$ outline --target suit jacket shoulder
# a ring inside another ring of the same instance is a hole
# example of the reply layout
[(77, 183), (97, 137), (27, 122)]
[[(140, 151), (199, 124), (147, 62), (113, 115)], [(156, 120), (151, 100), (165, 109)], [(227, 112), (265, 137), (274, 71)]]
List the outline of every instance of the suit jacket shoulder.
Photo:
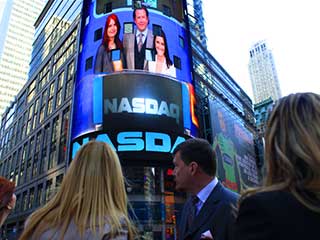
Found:
[[(179, 239), (200, 239), (201, 234), (209, 230), (210, 230), (215, 240), (227, 240), (231, 239), (232, 235), (233, 217), (232, 213), (233, 209), (232, 205), (236, 203), (239, 195), (225, 188), (219, 183), (218, 183), (209, 196), (203, 205), (200, 211), (194, 220), (194, 224), (189, 231), (184, 234), (184, 238)], [(182, 220), (181, 231), (184, 231), (187, 218), (186, 214), (183, 213)], [(188, 212), (187, 208), (190, 208), (190, 200), (188, 200), (185, 205), (184, 211)]]

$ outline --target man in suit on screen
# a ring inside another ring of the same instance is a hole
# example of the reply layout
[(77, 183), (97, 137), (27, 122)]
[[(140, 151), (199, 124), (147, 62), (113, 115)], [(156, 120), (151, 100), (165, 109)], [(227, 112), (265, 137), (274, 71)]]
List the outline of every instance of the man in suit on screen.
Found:
[(126, 59), (127, 69), (137, 69), (146, 70), (147, 68), (146, 53), (146, 49), (153, 49), (153, 39), (154, 37), (152, 31), (148, 29), (149, 19), (149, 12), (145, 6), (141, 6), (140, 8), (135, 8), (133, 13), (133, 17), (136, 28), (133, 33), (125, 33), (124, 36), (123, 42)]
[(207, 140), (196, 138), (194, 139), (189, 139), (179, 144), (174, 150), (174, 174), (176, 185), (176, 190), (186, 192), (190, 195), (183, 208), (178, 230), (178, 239), (193, 239), (191, 240), (206, 239), (223, 240), (232, 238), (232, 227), (234, 219), (232, 204), (235, 206), (239, 195), (227, 189), (220, 183), (216, 177), (216, 161), (215, 154), (212, 147)]

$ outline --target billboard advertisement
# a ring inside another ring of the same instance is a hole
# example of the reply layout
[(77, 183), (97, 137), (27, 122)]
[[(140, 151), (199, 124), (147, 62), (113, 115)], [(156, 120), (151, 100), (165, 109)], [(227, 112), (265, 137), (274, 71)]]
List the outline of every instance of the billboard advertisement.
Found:
[(211, 122), (213, 146), (215, 150), (217, 158), (217, 174), (219, 179), (225, 186), (234, 191), (239, 192), (243, 189), (256, 186), (259, 184), (258, 173), (256, 163), (256, 154), (254, 148), (254, 140), (253, 135), (246, 127), (242, 119), (236, 115), (230, 107), (218, 99), (209, 100), (209, 105)]
[(192, 81), (192, 70), (184, 1), (154, 0), (150, 1), (106, 0), (85, 0), (83, 6), (80, 45), (73, 105), (72, 150), (73, 154), (80, 145), (92, 138), (96, 138), (109, 142), (118, 152), (120, 157), (132, 159), (137, 151), (144, 154), (139, 154), (140, 158), (171, 158), (169, 155), (174, 146), (188, 137), (197, 135), (198, 122), (194, 112), (195, 99)]

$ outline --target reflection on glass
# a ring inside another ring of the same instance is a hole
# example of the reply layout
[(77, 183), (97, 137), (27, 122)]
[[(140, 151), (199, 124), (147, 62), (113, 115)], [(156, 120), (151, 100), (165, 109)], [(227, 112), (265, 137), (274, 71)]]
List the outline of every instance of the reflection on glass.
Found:
[(185, 194), (176, 193), (172, 174), (173, 170), (169, 168), (153, 167), (124, 167), (123, 171), (127, 181), (127, 191), (134, 213), (130, 213), (136, 216), (137, 220), (137, 223), (142, 239), (176, 239), (176, 233), (177, 225), (176, 220), (183, 206), (185, 199)]

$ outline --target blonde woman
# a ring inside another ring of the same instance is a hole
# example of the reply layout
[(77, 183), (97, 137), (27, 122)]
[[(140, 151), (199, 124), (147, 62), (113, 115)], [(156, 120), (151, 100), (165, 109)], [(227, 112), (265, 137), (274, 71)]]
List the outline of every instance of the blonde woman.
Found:
[(134, 228), (128, 217), (127, 208), (127, 196), (125, 190), (124, 178), (122, 172), (120, 163), (117, 154), (105, 143), (96, 141), (92, 141), (81, 147), (72, 162), (64, 178), (60, 189), (56, 195), (43, 207), (34, 212), (28, 219), (24, 230), (20, 238), (21, 240), (28, 239), (89, 239), (134, 239)]
[(267, 166), (267, 171), (264, 185), (260, 188), (250, 190), (244, 193), (240, 199), (240, 206), (235, 228), (235, 232), (234, 236), (236, 240), (288, 239), (292, 240), (311, 239), (319, 239), (319, 234), (318, 229), (320, 225), (320, 95), (313, 93), (299, 93), (290, 95), (279, 100), (269, 117), (265, 137), (265, 159)]

